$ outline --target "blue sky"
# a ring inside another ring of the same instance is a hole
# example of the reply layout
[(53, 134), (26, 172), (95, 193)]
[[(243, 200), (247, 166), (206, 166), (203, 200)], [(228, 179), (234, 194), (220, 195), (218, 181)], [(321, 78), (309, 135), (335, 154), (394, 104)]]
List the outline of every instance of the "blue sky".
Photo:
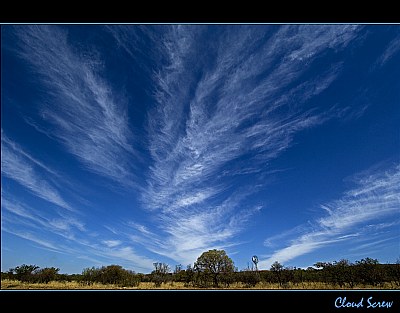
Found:
[(186, 266), (194, 263), (201, 253), (210, 249), (224, 249), (240, 270), (247, 267), (253, 255), (259, 256), (259, 269), (268, 269), (275, 260), (286, 266), (308, 267), (319, 261), (333, 261), (345, 258), (353, 261), (368, 257), (377, 258), (381, 263), (394, 262), (400, 257), (400, 31), (399, 25), (133, 25), (2, 25), (1, 148), (1, 239), (2, 271), (24, 263), (59, 267), (61, 273), (79, 273), (86, 267), (117, 264), (140, 273), (150, 273), (155, 262)]

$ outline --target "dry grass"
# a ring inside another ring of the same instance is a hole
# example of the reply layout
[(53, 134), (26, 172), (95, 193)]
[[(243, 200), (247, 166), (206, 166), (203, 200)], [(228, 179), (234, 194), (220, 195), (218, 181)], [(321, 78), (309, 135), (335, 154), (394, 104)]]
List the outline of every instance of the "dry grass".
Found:
[[(110, 284), (105, 285), (97, 283), (89, 286), (87, 285), (83, 285), (75, 281), (71, 282), (62, 282), (52, 281), (47, 284), (43, 283), (25, 283), (13, 280), (1, 280), (1, 289), (6, 290), (18, 289), (19, 290), (192, 290), (205, 289), (203, 288), (185, 287), (184, 283), (176, 282), (163, 283), (160, 287), (155, 287), (154, 283), (146, 282), (141, 282), (138, 287), (123, 287)], [(339, 288), (335, 286), (323, 283), (313, 282), (295, 285), (290, 284), (283, 288), (277, 284), (265, 283), (259, 283), (254, 287), (247, 287), (240, 283), (231, 284), (229, 288), (208, 288), (204, 290), (228, 289), (231, 290), (340, 290), (350, 290), (350, 288)], [(380, 290), (395, 289), (400, 289), (399, 287), (389, 283), (385, 283), (385, 285), (380, 287), (372, 286), (356, 286), (353, 290), (368, 289), (376, 289)]]

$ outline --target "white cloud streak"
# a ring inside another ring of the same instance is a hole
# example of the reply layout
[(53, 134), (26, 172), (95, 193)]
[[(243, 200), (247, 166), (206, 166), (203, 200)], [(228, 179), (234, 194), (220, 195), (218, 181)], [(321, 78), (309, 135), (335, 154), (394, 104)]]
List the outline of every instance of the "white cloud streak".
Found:
[[(87, 237), (88, 233), (84, 224), (79, 220), (70, 216), (63, 216), (57, 217), (53, 214), (47, 214), (43, 210), (39, 210), (28, 205), (14, 200), (2, 194), (2, 230), (15, 236), (22, 238), (31, 242), (43, 249), (54, 252), (66, 254), (76, 257), (82, 256), (96, 263), (105, 265), (118, 263), (124, 265), (128, 268), (134, 268), (148, 273), (152, 268), (153, 260), (136, 252), (132, 246), (128, 245), (122, 240), (111, 239), (99, 241), (97, 236), (94, 238)], [(121, 233), (115, 232), (115, 234), (121, 238)], [(145, 231), (144, 227), (141, 231)]]
[[(103, 252), (103, 256), (108, 258), (112, 260), (119, 259), (117, 260), (124, 261), (130, 267), (134, 264), (137, 269), (143, 272), (149, 272), (153, 269), (152, 265), (155, 261), (151, 259), (138, 254), (132, 247), (128, 246), (124, 246)], [(99, 254), (98, 252), (95, 253)]]
[[(307, 232), (300, 235), (296, 238), (291, 240), (288, 246), (276, 251), (266, 259), (260, 261), (260, 268), (269, 268), (273, 262), (278, 261), (282, 263), (286, 262), (325, 246), (344, 241), (352, 240), (356, 237), (364, 237), (359, 234), (354, 234), (354, 228), (361, 230), (373, 241), (377, 233), (377, 229), (384, 227), (382, 223), (379, 223), (380, 219), (399, 214), (400, 204), (400, 164), (386, 170), (370, 170), (356, 176), (357, 187), (346, 192), (342, 198), (321, 206), (322, 209), (327, 212), (326, 216), (314, 221), (315, 225), (313, 229), (306, 228)], [(375, 245), (386, 240), (393, 239), (394, 234), (387, 234), (390, 238), (382, 239), (368, 245)], [(376, 223), (376, 227), (371, 226), (362, 228), (362, 223)], [(272, 239), (267, 239), (268, 244)]]
[(107, 247), (111, 248), (121, 245), (122, 242), (118, 240), (104, 240), (103, 242)]
[(37, 245), (41, 248), (50, 251), (70, 255), (74, 257), (83, 258), (99, 265), (105, 265), (114, 264), (117, 259), (117, 263), (122, 265), (126, 268), (134, 268), (143, 272), (149, 272), (151, 271), (154, 260), (143, 256), (136, 253), (132, 247), (120, 245), (117, 241), (112, 240), (103, 242), (107, 247), (102, 247), (93, 242), (87, 242), (83, 239), (75, 241), (73, 245), (66, 243), (61, 244), (43, 236), (31, 232), (18, 230), (7, 227), (3, 227), (1, 230), (27, 240)]
[[(240, 229), (248, 220), (248, 212), (257, 212), (249, 208), (240, 209), (240, 202), (253, 193), (237, 189), (225, 181), (235, 175), (251, 173), (260, 179), (251, 183), (262, 185), (268, 162), (290, 147), (294, 135), (300, 131), (323, 123), (334, 115), (332, 108), (306, 107), (306, 101), (327, 89), (340, 73), (342, 63), (333, 63), (321, 75), (310, 80), (301, 79), (316, 57), (327, 49), (338, 51), (346, 47), (357, 34), (360, 27), (351, 25), (318, 27), (306, 26), (261, 27), (233, 26), (231, 32), (228, 28), (210, 29), (206, 27), (176, 25), (171, 27), (163, 42), (166, 65), (154, 75), (156, 86), (155, 98), (157, 105), (148, 116), (148, 132), (150, 151), (153, 162), (149, 169), (147, 185), (142, 192), (144, 205), (151, 211), (159, 212), (159, 225), (167, 235), (162, 248), (158, 252), (177, 260), (194, 261), (201, 250), (219, 246), (229, 246)], [(206, 38), (211, 37), (205, 46), (200, 46), (198, 38)], [(239, 216), (247, 216), (241, 222)], [(232, 193), (240, 195), (228, 197)], [(212, 54), (212, 60), (206, 59)], [(209, 53), (203, 54), (205, 48)]]
[(57, 26), (37, 25), (33, 26), (15, 26), (15, 31), (20, 41), (20, 55), (33, 65), (36, 72), (40, 74), (42, 81), (46, 83), (51, 97), (49, 101), (43, 101), (40, 114), (43, 119), (53, 125), (54, 129), (52, 135), (62, 142), (66, 148), (92, 171), (125, 185), (132, 185), (132, 169), (128, 157), (134, 157), (135, 153), (131, 145), (132, 134), (129, 128), (125, 100), (114, 92), (111, 86), (103, 80), (98, 72), (102, 67), (102, 63), (95, 54), (86, 56), (76, 53), (68, 41), (68, 34)]
[(36, 233), (41, 233), (46, 232), (47, 236), (51, 237), (55, 236), (59, 238), (61, 237), (68, 240), (75, 240), (76, 237), (86, 232), (85, 223), (79, 219), (66, 212), (59, 210), (48, 210), (44, 208), (39, 209), (33, 206), (14, 199), (11, 195), (2, 191), (2, 218), (4, 222), (3, 225), (8, 228), (19, 229), (23, 225)]
[(35, 195), (49, 202), (67, 210), (74, 211), (74, 209), (65, 201), (57, 190), (41, 175), (39, 171), (34, 168), (38, 166), (53, 174), (55, 172), (53, 171), (22, 150), (19, 146), (9, 139), (2, 131), (2, 138), (1, 145), (2, 151), (1, 166), (2, 174), (14, 180), (27, 189)]
[(63, 253), (63, 249), (60, 246), (53, 243), (48, 240), (44, 240), (29, 232), (12, 230), (7, 227), (2, 227), (2, 231), (6, 232), (24, 239), (28, 240), (37, 244), (44, 249), (55, 252), (59, 253)]
[(392, 40), (388, 45), (383, 53), (379, 58), (376, 63), (376, 65), (382, 66), (384, 65), (392, 59), (400, 50), (400, 38), (398, 35), (398, 37)]

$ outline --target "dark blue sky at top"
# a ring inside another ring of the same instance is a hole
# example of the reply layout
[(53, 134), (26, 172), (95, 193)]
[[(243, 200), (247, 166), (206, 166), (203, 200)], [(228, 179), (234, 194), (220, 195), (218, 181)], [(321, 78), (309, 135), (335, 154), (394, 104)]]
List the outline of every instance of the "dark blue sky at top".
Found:
[(396, 25), (7, 25), (2, 25), (2, 177), (2, 271), (23, 263), (61, 267), (61, 272), (78, 273), (85, 267), (118, 264), (138, 272), (151, 272), (154, 262), (189, 265), (203, 252), (215, 248), (225, 250), (239, 269), (245, 268), (255, 253), (260, 258), (259, 267), (267, 269), (276, 260), (287, 266), (307, 267), (319, 261), (373, 257), (384, 263), (400, 258), (399, 231), (400, 79), (400, 28)]

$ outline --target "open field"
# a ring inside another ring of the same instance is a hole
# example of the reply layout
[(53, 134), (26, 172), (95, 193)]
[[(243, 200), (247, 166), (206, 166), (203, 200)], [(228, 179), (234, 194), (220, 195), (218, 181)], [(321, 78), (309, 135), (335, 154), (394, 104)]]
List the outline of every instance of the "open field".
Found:
[[(43, 283), (25, 283), (18, 281), (5, 279), (1, 281), (1, 289), (8, 290), (16, 289), (17, 290), (198, 290), (204, 290), (204, 288), (185, 287), (183, 283), (178, 282), (168, 283), (164, 283), (159, 287), (155, 287), (154, 283), (146, 282), (140, 282), (139, 287), (123, 287), (111, 284), (106, 284), (94, 283), (92, 286), (84, 285), (75, 281), (69, 282), (64, 282), (52, 281), (47, 284)], [(207, 288), (207, 290), (221, 289), (238, 290), (350, 290), (373, 289), (381, 290), (394, 289), (400, 289), (400, 287), (390, 283), (386, 283), (380, 287), (369, 285), (356, 286), (353, 288), (341, 288), (330, 284), (311, 282), (312, 283), (294, 284), (288, 284), (284, 289), (277, 284), (267, 283), (259, 283), (254, 287), (247, 287), (241, 283), (237, 283), (231, 284), (229, 288)]]

